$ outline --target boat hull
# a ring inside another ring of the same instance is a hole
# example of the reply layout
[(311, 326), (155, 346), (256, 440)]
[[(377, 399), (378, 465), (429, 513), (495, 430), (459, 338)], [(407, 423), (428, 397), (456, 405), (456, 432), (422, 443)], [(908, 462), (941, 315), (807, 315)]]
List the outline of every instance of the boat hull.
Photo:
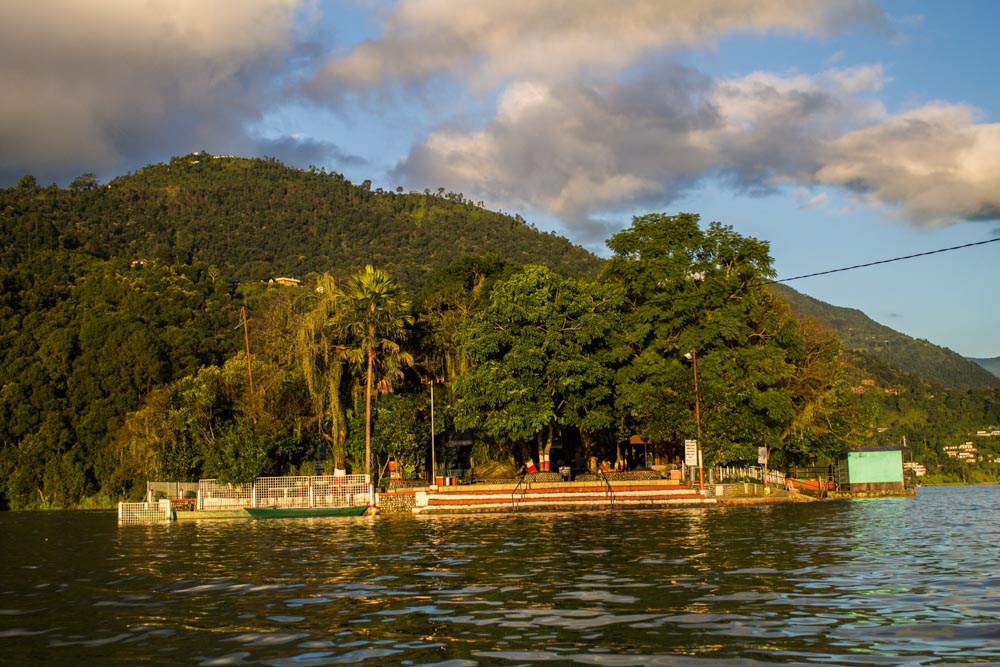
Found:
[(297, 508), (281, 508), (269, 507), (245, 508), (252, 518), (299, 518), (341, 516), (361, 516), (367, 509), (366, 505), (343, 507)]

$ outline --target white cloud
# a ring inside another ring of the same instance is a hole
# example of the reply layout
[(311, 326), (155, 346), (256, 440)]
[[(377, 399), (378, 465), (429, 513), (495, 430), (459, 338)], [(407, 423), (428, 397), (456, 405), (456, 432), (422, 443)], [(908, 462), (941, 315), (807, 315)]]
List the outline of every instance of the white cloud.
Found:
[(874, 0), (700, 0), (696, 2), (577, 0), (477, 0), (473, 2), (446, 0), (410, 0), (396, 3), (383, 19), (381, 37), (364, 42), (346, 54), (331, 58), (317, 85), (336, 94), (342, 88), (362, 89), (418, 82), (443, 73), (461, 80), (474, 89), (487, 91), (512, 79), (556, 81), (582, 73), (605, 74), (621, 70), (652, 53), (666, 49), (712, 46), (720, 37), (735, 33), (765, 34), (778, 31), (819, 37), (863, 24), (885, 28), (886, 18)]
[[(593, 80), (546, 84), (538, 81), (513, 83), (502, 92), (495, 117), (478, 130), (441, 129), (416, 146), (398, 166), (396, 175), (413, 184), (443, 184), (505, 207), (555, 214), (579, 234), (596, 241), (608, 232), (600, 219), (649, 204), (664, 205), (702, 179), (719, 178), (747, 192), (764, 192), (788, 184), (832, 186), (848, 190), (874, 208), (900, 215), (918, 224), (944, 224), (958, 219), (1000, 218), (1000, 125), (978, 124), (970, 108), (952, 105), (931, 105), (892, 116), (874, 97), (886, 80), (879, 67), (837, 69), (811, 76), (756, 72), (741, 78), (713, 82), (693, 70), (660, 65), (634, 81)], [(803, 207), (825, 205), (826, 193), (799, 201)]]
[(799, 187), (794, 190), (794, 197), (800, 209), (808, 209), (824, 207), (830, 202), (830, 194), (826, 192), (813, 193), (810, 189)]
[(199, 0), (93, 0), (85, 3), (30, 0), (7, 0), (0, 8), (0, 85), (5, 92), (0, 108), (0, 171), (37, 171), (65, 177), (67, 170), (99, 171), (118, 167), (133, 159), (224, 145), (229, 153), (251, 145), (243, 130), (243, 122), (258, 115), (263, 96), (276, 92), (278, 76), (295, 47), (296, 18), (300, 3), (295, 0), (244, 0), (240, 2), (203, 2)]
[(933, 103), (848, 132), (830, 142), (824, 155), (823, 166), (816, 171), (816, 182), (848, 188), (867, 200), (893, 207), (899, 215), (920, 225), (948, 224), (959, 220), (1000, 219), (1000, 124), (979, 123), (975, 109), (962, 105)]

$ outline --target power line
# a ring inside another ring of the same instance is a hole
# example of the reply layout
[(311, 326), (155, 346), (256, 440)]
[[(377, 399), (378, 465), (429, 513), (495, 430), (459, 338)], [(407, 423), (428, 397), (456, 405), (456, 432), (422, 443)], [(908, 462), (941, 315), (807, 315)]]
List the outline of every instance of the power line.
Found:
[(848, 271), (889, 263), (906, 260), (951, 251), (992, 243), (1000, 241), (1000, 237), (997, 238), (950, 247), (933, 250), (905, 256), (871, 262), (857, 265), (834, 269), (787, 278), (771, 280), (763, 283), (765, 285), (790, 282), (791, 281)]

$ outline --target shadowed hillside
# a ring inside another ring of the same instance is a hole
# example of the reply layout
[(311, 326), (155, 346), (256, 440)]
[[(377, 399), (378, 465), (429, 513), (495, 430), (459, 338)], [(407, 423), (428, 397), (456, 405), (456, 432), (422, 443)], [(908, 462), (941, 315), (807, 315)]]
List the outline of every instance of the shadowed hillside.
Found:
[(803, 294), (785, 285), (775, 284), (771, 288), (789, 303), (794, 313), (812, 318), (824, 324), (838, 336), (845, 350), (863, 352), (903, 370), (948, 387), (965, 388), (983, 386), (1000, 386), (1000, 378), (951, 350), (920, 339), (915, 339), (876, 322), (859, 310), (834, 306)]

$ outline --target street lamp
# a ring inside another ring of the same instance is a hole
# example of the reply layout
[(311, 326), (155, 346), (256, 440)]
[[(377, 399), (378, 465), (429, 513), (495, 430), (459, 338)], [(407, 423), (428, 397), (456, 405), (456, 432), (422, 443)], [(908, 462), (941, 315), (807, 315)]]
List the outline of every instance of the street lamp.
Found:
[(436, 382), (443, 381), (443, 378), (432, 377), (427, 380), (430, 386), (430, 416), (431, 438), (431, 456), (432, 462), (429, 484), (434, 487), (436, 481), (436, 454), (435, 439), (434, 416), (434, 386)]
[(698, 386), (697, 359), (696, 349), (692, 347), (691, 351), (685, 354), (685, 358), (692, 362), (694, 383), (695, 399), (696, 440), (696, 445), (697, 459), (699, 474), (699, 486), (701, 491), (704, 491), (703, 468), (701, 444), (700, 413), (700, 399)]
[(431, 484), (435, 484), (436, 464), (436, 452), (435, 439), (434, 416), (434, 386), (436, 379), (432, 378), (430, 385), (430, 392), (431, 408), (430, 412), (431, 426), (431, 451), (432, 459), (431, 480)]

